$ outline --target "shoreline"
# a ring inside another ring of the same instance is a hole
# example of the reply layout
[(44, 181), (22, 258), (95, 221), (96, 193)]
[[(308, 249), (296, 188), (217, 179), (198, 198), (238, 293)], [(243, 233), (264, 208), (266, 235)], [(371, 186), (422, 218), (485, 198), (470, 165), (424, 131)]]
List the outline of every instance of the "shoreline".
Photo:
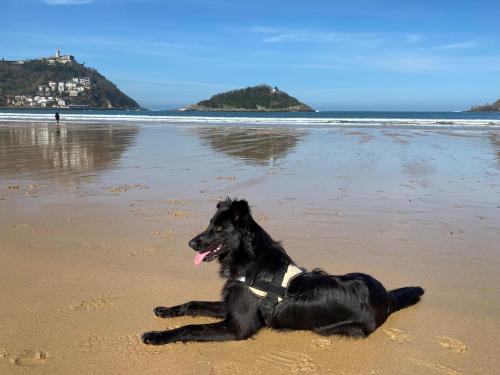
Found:
[[(107, 111), (103, 113), (88, 111), (74, 111), (62, 112), (61, 123), (93, 124), (98, 123), (111, 125), (120, 123), (127, 124), (134, 123), (141, 127), (149, 124), (166, 125), (213, 126), (246, 127), (269, 127), (325, 129), (347, 129), (351, 128), (366, 129), (388, 129), (401, 130), (408, 129), (421, 130), (494, 131), (500, 129), (500, 117), (476, 117), (470, 118), (466, 113), (443, 113), (440, 118), (438, 113), (426, 113), (428, 116), (415, 117), (415, 113), (410, 113), (405, 118), (399, 112), (389, 116), (393, 113), (382, 112), (379, 116), (371, 112), (363, 113), (354, 113), (357, 117), (341, 112), (326, 112), (316, 113), (312, 116), (306, 116), (295, 113), (277, 113), (273, 116), (267, 116), (263, 113), (241, 113), (240, 117), (228, 112), (226, 117), (223, 113), (218, 114), (210, 112), (182, 115), (183, 112), (164, 111), (156, 113), (152, 112), (130, 111), (123, 110), (111, 114)], [(0, 123), (22, 123), (26, 122), (39, 123), (50, 123), (54, 121), (53, 112), (41, 111), (34, 111), (30, 113), (16, 112), (0, 112)]]

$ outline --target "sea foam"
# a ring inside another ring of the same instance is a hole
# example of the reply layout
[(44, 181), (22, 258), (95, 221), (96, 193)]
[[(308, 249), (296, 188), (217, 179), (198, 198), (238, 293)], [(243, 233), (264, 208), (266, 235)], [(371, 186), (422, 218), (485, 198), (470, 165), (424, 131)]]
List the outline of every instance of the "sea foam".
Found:
[[(432, 118), (348, 118), (326, 117), (319, 118), (303, 117), (249, 117), (227, 116), (163, 116), (149, 115), (85, 114), (63, 114), (60, 120), (68, 122), (89, 123), (131, 123), (144, 124), (148, 123), (165, 124), (219, 125), (231, 124), (238, 125), (273, 126), (285, 125), (290, 126), (323, 127), (376, 127), (443, 128), (477, 128), (500, 129), (500, 119), (454, 119)], [(54, 122), (54, 115), (45, 113), (31, 113), (8, 112), (0, 114), (0, 121), (7, 122)]]

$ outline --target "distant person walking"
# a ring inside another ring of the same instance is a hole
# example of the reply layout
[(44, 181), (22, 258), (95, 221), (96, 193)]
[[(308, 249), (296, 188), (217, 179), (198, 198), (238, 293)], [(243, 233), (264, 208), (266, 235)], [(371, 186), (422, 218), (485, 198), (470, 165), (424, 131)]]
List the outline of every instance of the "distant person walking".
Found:
[(59, 124), (60, 116), (58, 112), (56, 112), (55, 114), (55, 118), (58, 125)]

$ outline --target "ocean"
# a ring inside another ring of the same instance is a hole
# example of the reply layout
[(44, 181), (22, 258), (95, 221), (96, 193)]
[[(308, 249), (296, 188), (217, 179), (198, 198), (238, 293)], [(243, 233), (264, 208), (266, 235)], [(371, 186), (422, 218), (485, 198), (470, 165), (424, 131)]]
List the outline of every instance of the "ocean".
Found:
[(486, 112), (399, 112), (373, 111), (339, 111), (299, 112), (203, 112), (160, 111), (140, 110), (136, 111), (128, 110), (86, 110), (0, 109), (0, 121), (27, 122), (47, 122), (54, 121), (54, 114), (57, 110), (61, 116), (61, 121), (92, 123), (113, 122), (163, 124), (222, 125), (222, 124), (266, 126), (325, 127), (362, 127), (427, 128), (478, 129), (500, 129), (500, 113)]

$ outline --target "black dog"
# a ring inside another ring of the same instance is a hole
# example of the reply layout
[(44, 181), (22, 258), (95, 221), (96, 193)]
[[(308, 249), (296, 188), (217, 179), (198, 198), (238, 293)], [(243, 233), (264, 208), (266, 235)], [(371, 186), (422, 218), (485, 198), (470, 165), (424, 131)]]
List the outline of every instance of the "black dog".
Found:
[(174, 307), (158, 307), (153, 310), (156, 315), (163, 318), (187, 315), (221, 318), (220, 322), (210, 324), (190, 325), (171, 330), (145, 333), (142, 337), (145, 344), (158, 345), (176, 342), (242, 340), (250, 337), (264, 326), (281, 329), (310, 330), (322, 335), (344, 335), (354, 337), (366, 337), (382, 325), (391, 313), (417, 303), (424, 291), (421, 287), (408, 287), (387, 291), (380, 282), (367, 274), (353, 273), (342, 276), (332, 276), (318, 269), (308, 272), (296, 267), (279, 243), (275, 242), (253, 219), (247, 201), (227, 199), (217, 204), (217, 211), (211, 220), (208, 228), (188, 243), (196, 252), (195, 263), (208, 262), (218, 258), (220, 265), (220, 275), (227, 280), (222, 291), (222, 302), (193, 301)]

